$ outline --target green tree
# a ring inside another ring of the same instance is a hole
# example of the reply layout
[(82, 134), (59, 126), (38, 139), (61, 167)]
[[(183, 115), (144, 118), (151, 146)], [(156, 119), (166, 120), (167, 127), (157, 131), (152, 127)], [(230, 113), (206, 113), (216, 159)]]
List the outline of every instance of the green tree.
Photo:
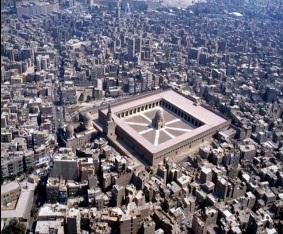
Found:
[(17, 221), (19, 220), (16, 219), (11, 219), (9, 223), (3, 228), (2, 234), (25, 234), (26, 230), (26, 229), (25, 225)]
[(85, 97), (84, 93), (81, 93), (79, 97), (79, 101), (82, 102), (84, 101)]

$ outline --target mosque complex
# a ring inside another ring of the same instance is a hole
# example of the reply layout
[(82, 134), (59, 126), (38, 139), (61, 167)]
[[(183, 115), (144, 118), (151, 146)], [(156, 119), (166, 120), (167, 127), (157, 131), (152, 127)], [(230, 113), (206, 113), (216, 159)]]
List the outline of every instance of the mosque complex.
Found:
[(193, 147), (201, 143), (210, 138), (219, 131), (228, 128), (230, 122), (225, 119), (184, 96), (172, 90), (167, 90), (157, 94), (149, 95), (145, 97), (136, 98), (125, 103), (116, 104), (107, 108), (98, 110), (98, 121), (96, 121), (108, 138), (112, 141), (117, 141), (121, 144), (131, 148), (136, 154), (150, 165), (156, 165), (166, 157), (175, 157), (188, 151)]

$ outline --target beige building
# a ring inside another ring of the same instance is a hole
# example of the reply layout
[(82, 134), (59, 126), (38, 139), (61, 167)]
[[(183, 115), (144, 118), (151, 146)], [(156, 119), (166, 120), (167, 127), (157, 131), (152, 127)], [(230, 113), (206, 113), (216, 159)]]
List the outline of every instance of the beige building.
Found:
[(79, 113), (79, 119), (80, 123), (69, 123), (66, 127), (65, 129), (66, 137), (65, 143), (67, 148), (71, 148), (74, 151), (78, 148), (85, 146), (85, 145), (93, 140), (97, 133), (97, 131), (93, 126), (92, 119), (92, 115), (91, 117), (90, 113), (86, 112), (87, 113)]
[(1, 222), (7, 223), (10, 219), (14, 218), (18, 219), (21, 223), (28, 223), (30, 219), (34, 196), (34, 192), (36, 184), (28, 182), (29, 181), (25, 180), (19, 183), (14, 181), (7, 184), (1, 186)]
[(1, 204), (7, 204), (13, 201), (17, 201), (21, 192), (21, 189), (19, 183), (17, 181), (13, 181), (13, 182), (6, 184), (2, 186), (1, 187)]
[(4, 177), (15, 176), (23, 173), (24, 172), (23, 155), (21, 154), (14, 154), (13, 152), (9, 154), (9, 157), (1, 157), (1, 166), (2, 176)]
[(28, 16), (41, 15), (45, 15), (49, 13), (55, 12), (59, 10), (59, 2), (57, 1), (52, 2), (54, 3), (47, 2), (49, 1), (43, 1), (33, 0), (31, 1), (20, 1), (16, 2), (16, 6), (17, 12), (18, 17)]

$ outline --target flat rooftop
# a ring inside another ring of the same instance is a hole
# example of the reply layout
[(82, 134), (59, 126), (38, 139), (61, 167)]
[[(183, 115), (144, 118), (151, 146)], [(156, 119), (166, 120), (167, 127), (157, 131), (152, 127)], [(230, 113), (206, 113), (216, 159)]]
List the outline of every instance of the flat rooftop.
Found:
[(29, 219), (34, 197), (34, 192), (36, 185), (28, 182), (26, 181), (24, 181), (20, 183), (21, 188), (21, 192), (16, 205), (15, 209), (7, 210), (1, 210), (1, 217), (2, 219), (15, 218), (20, 218)]
[[(136, 141), (153, 154), (166, 149), (179, 143), (202, 133), (227, 122), (227, 120), (199, 105), (197, 105), (192, 101), (178, 93), (172, 90), (162, 92), (153, 94), (145, 97), (141, 96), (141, 98), (133, 100), (129, 100), (129, 102), (115, 105), (111, 108), (113, 115), (112, 117), (116, 124), (136, 140)], [(117, 116), (118, 113), (153, 102), (163, 100), (173, 105), (199, 121), (203, 123), (198, 128), (192, 125), (163, 106), (156, 106), (150, 109), (138, 112), (129, 116), (122, 118)], [(165, 128), (157, 131), (151, 127), (151, 122), (155, 112), (160, 109), (163, 110), (165, 122)], [(101, 110), (107, 115), (107, 108)]]
[(20, 185), (17, 181), (13, 181), (6, 184), (3, 184), (1, 187), (1, 195), (7, 193), (8, 193), (17, 189), (20, 189)]

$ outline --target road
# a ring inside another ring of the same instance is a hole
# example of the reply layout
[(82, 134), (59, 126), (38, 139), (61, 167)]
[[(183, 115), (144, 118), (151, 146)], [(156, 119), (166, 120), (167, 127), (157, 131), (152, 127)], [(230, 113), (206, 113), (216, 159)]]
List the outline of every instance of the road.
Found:
[[(56, 106), (55, 103), (56, 102), (55, 97), (55, 86), (56, 85), (52, 84), (51, 91), (51, 96), (53, 101), (53, 105), (52, 109), (54, 120), (54, 129), (55, 134), (56, 132), (58, 128), (59, 127), (63, 125), (64, 121), (63, 108), (65, 107), (61, 106)], [(56, 133), (55, 135), (56, 139), (57, 141), (57, 138)]]

